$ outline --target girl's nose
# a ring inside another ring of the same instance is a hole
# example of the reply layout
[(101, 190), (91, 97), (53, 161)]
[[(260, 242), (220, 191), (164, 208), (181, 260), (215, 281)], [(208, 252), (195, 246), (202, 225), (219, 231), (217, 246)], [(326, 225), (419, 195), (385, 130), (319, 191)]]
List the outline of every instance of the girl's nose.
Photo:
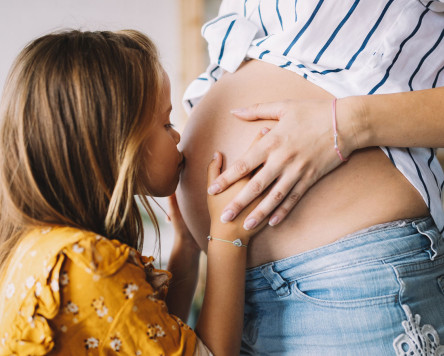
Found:
[(176, 143), (176, 146), (180, 141), (181, 137), (179, 133), (175, 130), (173, 128), (173, 136)]

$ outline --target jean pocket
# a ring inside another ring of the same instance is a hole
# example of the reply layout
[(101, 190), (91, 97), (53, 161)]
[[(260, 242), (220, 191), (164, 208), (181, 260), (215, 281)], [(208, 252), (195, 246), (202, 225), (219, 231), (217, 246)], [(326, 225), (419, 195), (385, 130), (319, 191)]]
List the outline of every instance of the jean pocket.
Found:
[(326, 271), (317, 274), (304, 277), (293, 282), (291, 286), (294, 297), (310, 303), (322, 306), (340, 308), (362, 307), (379, 304), (392, 304), (397, 303), (400, 289), (400, 286), (397, 280), (396, 275), (391, 267), (379, 261), (374, 261), (367, 263), (354, 265)]

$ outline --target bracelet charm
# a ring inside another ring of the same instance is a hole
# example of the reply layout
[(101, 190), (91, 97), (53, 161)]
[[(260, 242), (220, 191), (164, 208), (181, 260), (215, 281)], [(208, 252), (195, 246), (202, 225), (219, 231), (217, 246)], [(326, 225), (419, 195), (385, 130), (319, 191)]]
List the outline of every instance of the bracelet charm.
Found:
[(233, 241), (220, 239), (212, 237), (213, 236), (209, 236), (206, 238), (210, 241), (211, 240), (215, 240), (223, 242), (230, 243), (237, 247), (247, 247), (247, 245), (243, 244), (241, 240), (239, 238)]

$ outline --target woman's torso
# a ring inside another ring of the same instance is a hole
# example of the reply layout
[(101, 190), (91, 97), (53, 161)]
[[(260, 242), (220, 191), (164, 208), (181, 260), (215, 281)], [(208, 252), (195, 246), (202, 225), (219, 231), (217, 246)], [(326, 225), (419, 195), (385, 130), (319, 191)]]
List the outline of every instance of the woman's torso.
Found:
[[(393, 220), (428, 215), (428, 210), (419, 193), (395, 167), (379, 148), (370, 148), (355, 152), (347, 162), (323, 178), (308, 191), (284, 221), (276, 227), (266, 227), (250, 241), (248, 266), (255, 266), (271, 261), (283, 258), (330, 243), (350, 233), (372, 225)], [(290, 99), (294, 100), (332, 98), (330, 94), (294, 73), (263, 62), (253, 60), (246, 63), (235, 74), (225, 74), (210, 90), (193, 111), (183, 134), (181, 143), (187, 162), (181, 178), (178, 194), (179, 204), (188, 225), (200, 246), (205, 250), (210, 223), (206, 203), (206, 168), (214, 151), (219, 150), (224, 154), (225, 166), (229, 165), (246, 150), (261, 127), (274, 124), (268, 121), (245, 122), (235, 118), (228, 111), (256, 103)]]

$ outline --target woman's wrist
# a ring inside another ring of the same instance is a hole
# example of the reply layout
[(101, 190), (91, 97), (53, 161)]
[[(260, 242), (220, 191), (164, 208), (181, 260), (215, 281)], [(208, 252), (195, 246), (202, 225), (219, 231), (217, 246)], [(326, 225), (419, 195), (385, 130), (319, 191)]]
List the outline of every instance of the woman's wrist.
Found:
[(368, 111), (366, 97), (364, 96), (351, 96), (343, 98), (337, 100), (337, 119), (341, 128), (341, 139), (345, 146), (343, 149), (347, 155), (358, 149), (372, 146), (372, 138), (373, 136), (369, 119), (368, 118)]

